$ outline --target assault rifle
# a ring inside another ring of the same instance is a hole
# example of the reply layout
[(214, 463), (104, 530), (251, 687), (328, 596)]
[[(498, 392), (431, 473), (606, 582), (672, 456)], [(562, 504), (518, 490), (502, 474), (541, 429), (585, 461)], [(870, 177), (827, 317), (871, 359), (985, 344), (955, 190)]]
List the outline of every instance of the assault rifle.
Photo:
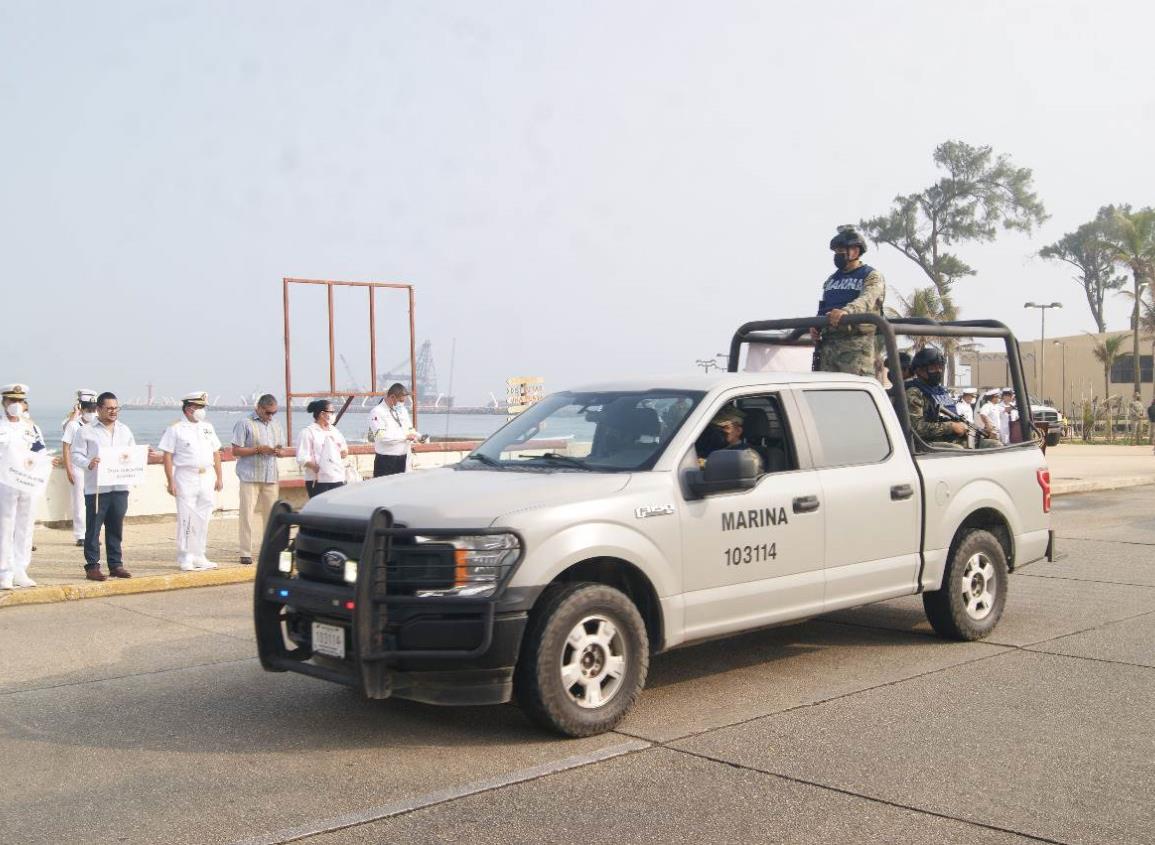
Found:
[(997, 440), (997, 437), (992, 437), (987, 434), (985, 430), (979, 428), (960, 414), (941, 405), (938, 405), (938, 412), (941, 419), (954, 422), (960, 422), (976, 435), (977, 438), (992, 440)]

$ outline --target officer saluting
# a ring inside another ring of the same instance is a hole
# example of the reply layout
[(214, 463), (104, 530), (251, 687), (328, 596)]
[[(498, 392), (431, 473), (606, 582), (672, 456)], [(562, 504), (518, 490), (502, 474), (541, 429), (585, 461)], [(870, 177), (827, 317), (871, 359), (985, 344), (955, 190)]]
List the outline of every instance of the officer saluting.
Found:
[[(37, 583), (26, 574), (31, 559), (35, 512), (33, 497), (29, 492), (0, 484), (0, 589), (9, 590), (15, 587), (35, 587)], [(0, 449), (11, 449), (14, 454), (43, 451), (46, 447), (42, 432), (36, 424), (24, 416), (27, 410), (27, 385), (16, 383), (0, 387), (3, 409), (0, 413)]]
[(178, 523), (177, 539), (179, 568), (185, 571), (217, 568), (205, 556), (209, 522), (214, 503), (214, 492), (223, 489), (220, 451), (221, 444), (211, 423), (206, 422), (207, 392), (192, 392), (181, 399), (184, 418), (165, 430), (158, 447), (164, 454), (164, 466), (168, 484), (168, 492), (176, 498)]
[(818, 370), (877, 377), (875, 327), (866, 325), (852, 326), (840, 325), (843, 316), (853, 314), (872, 313), (881, 314), (885, 295), (885, 281), (881, 273), (860, 261), (867, 248), (865, 240), (852, 226), (842, 225), (830, 243), (837, 269), (824, 283), (818, 314), (827, 317), (829, 324), (820, 331), (812, 330), (812, 335), (819, 343)]

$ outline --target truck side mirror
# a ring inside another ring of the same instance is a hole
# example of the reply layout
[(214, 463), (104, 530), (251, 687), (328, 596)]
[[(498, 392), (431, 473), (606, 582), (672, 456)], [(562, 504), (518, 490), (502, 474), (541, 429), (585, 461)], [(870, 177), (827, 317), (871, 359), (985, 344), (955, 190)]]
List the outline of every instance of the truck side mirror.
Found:
[(749, 490), (754, 488), (761, 474), (760, 458), (752, 449), (723, 449), (712, 452), (708, 457), (703, 470), (689, 470), (686, 474), (687, 485), (692, 493), (698, 498), (719, 493)]

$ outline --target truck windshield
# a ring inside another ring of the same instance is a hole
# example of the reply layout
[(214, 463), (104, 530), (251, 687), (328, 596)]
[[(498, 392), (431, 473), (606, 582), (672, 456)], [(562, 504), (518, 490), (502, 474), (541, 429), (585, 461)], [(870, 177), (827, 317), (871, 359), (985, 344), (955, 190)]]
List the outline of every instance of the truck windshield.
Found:
[(511, 421), (477, 448), (460, 466), (464, 468), (516, 470), (600, 471), (607, 472), (650, 469), (687, 416), (705, 394), (698, 391), (654, 390), (649, 391), (565, 392), (548, 396)]

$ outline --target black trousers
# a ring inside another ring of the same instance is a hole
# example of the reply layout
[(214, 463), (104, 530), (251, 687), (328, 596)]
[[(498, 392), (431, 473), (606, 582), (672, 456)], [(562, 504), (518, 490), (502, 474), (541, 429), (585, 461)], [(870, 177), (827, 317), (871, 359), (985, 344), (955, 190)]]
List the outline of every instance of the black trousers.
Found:
[(128, 503), (128, 491), (120, 491), (97, 494), (85, 494), (86, 526), (84, 545), (85, 569), (98, 567), (100, 560), (100, 535), (102, 526), (105, 532), (106, 560), (109, 568), (117, 568), (123, 565), (122, 550), (123, 525)]
[(305, 485), (308, 497), (312, 498), (327, 491), (343, 486), (343, 482), (319, 482), (306, 480)]
[(389, 475), (403, 473), (406, 471), (407, 459), (408, 455), (396, 455), (398, 456), (376, 454), (374, 459), (373, 478)]

